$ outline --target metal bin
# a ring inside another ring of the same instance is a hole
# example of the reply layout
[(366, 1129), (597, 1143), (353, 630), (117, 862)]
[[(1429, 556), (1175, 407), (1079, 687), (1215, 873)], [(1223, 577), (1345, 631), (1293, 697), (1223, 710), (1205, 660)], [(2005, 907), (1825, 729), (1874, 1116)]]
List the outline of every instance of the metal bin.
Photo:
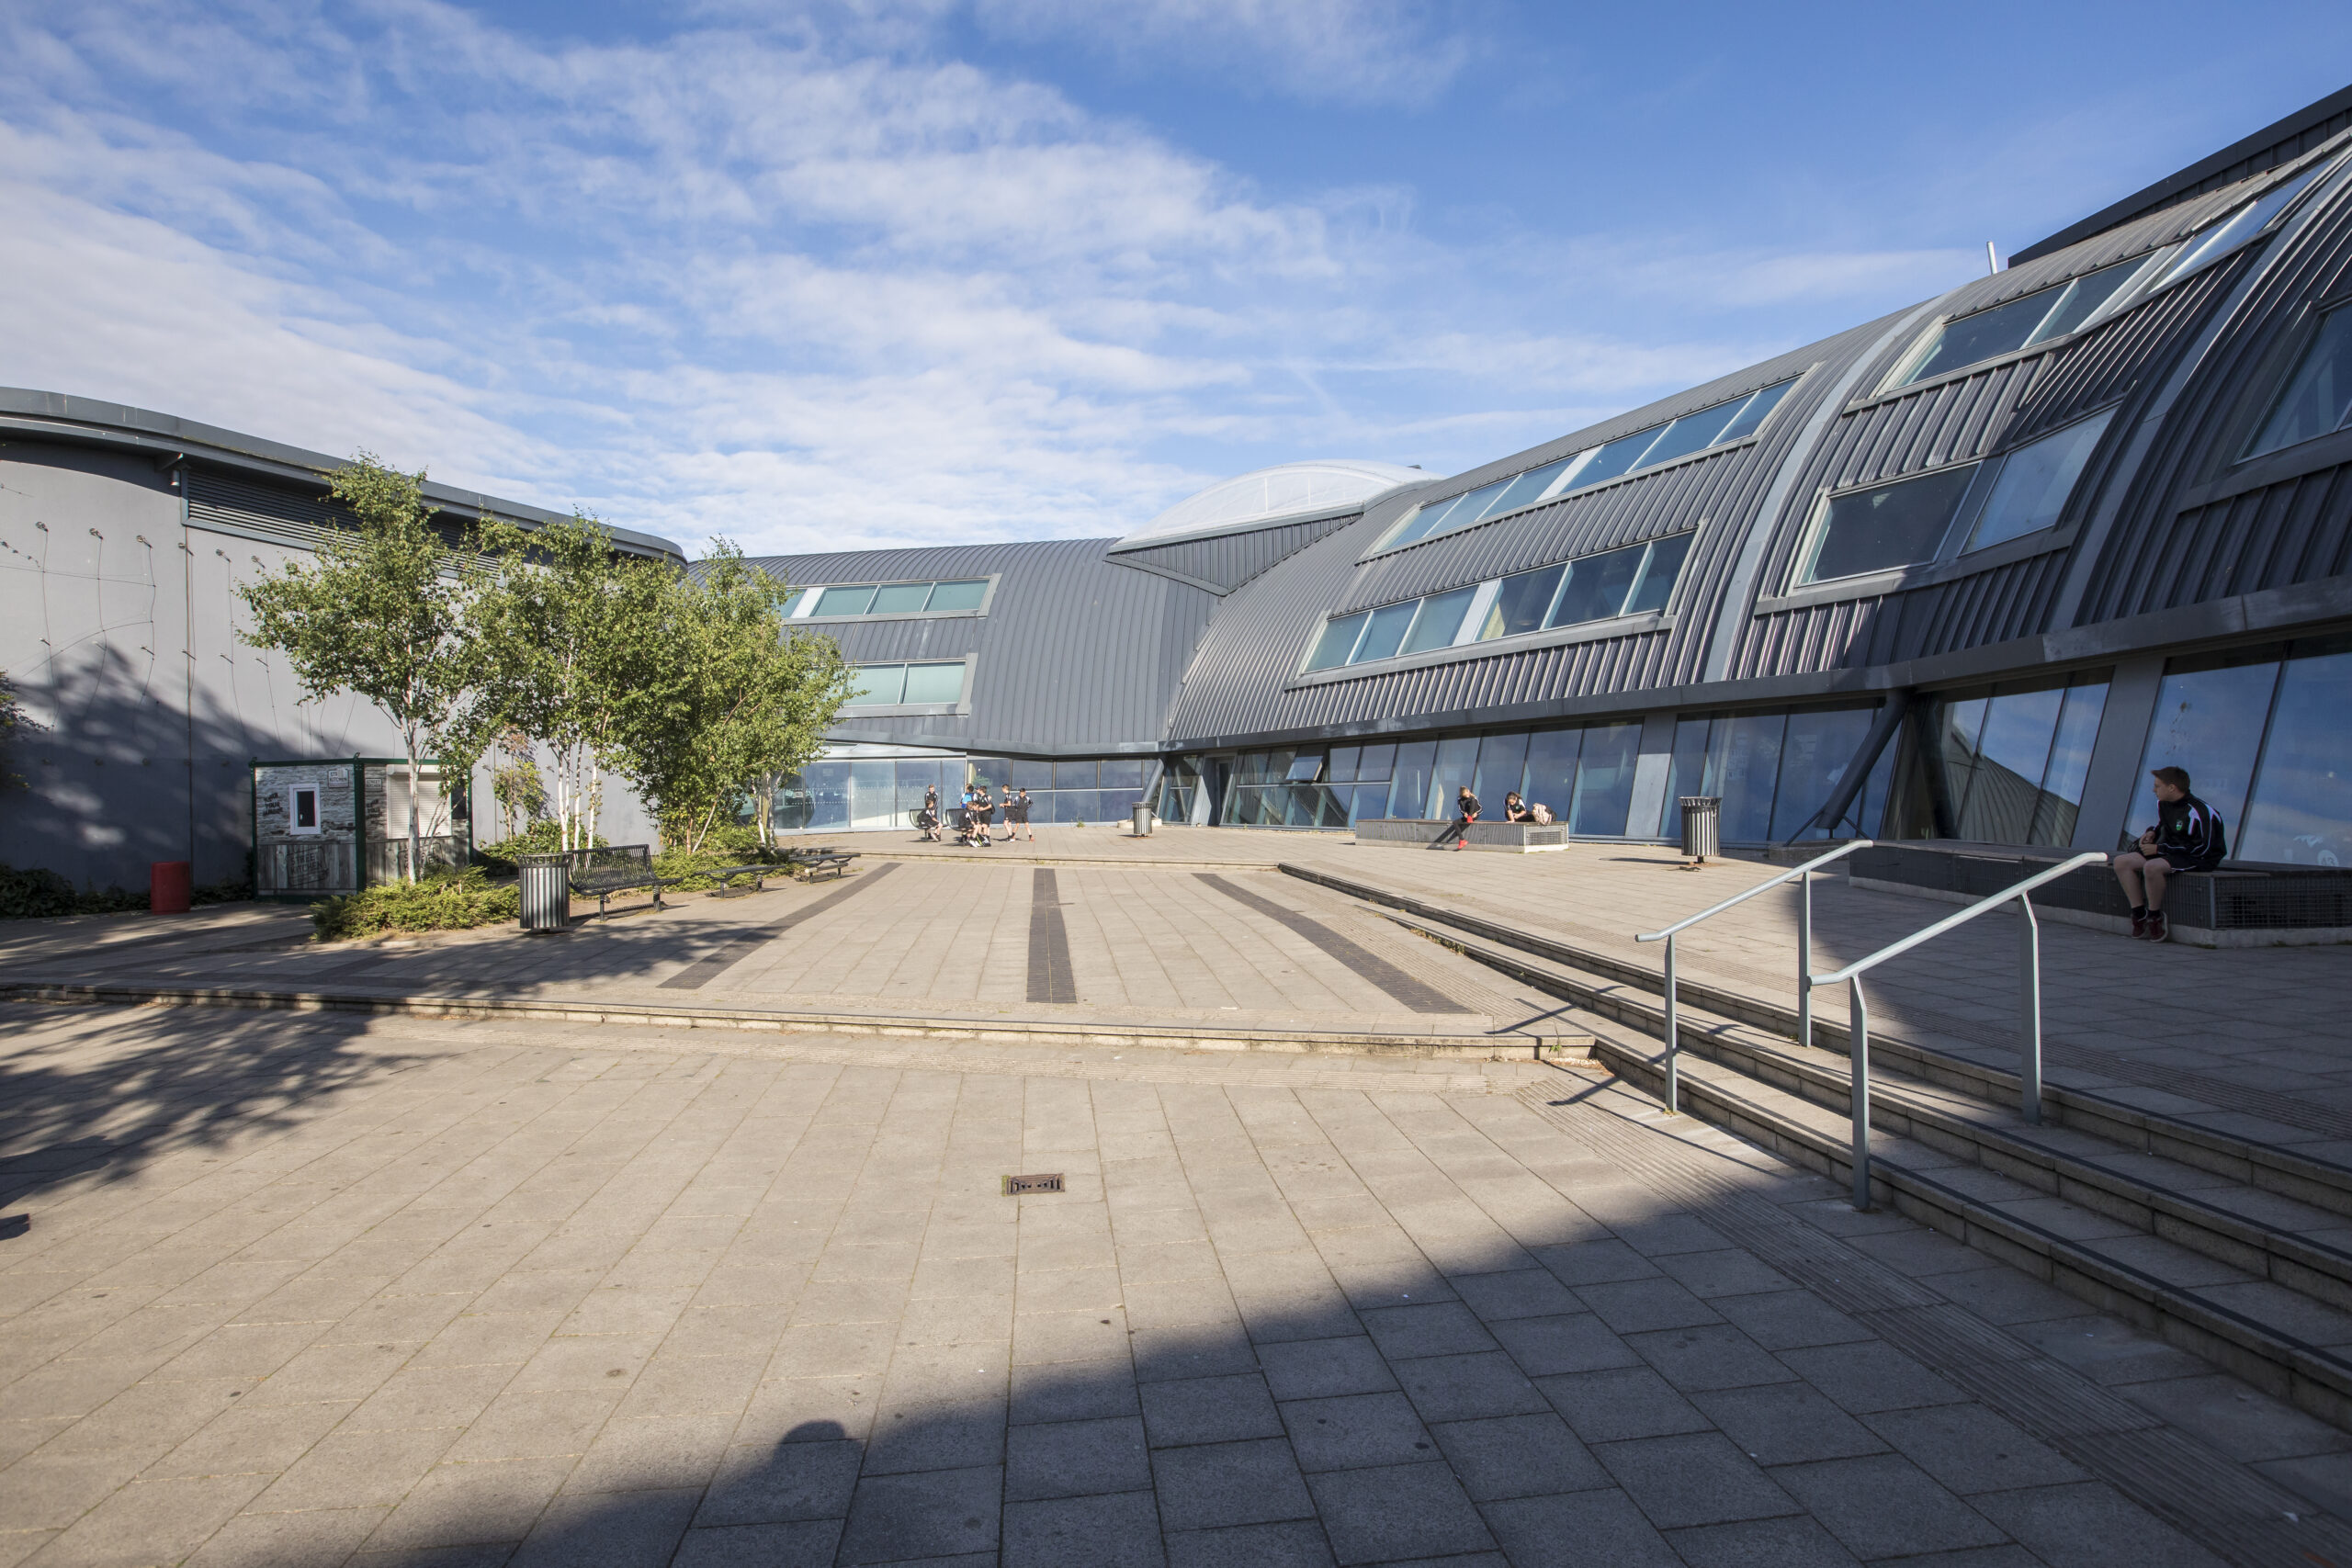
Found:
[(1720, 797), (1679, 796), (1681, 812), (1681, 848), (1684, 854), (1697, 861), (1720, 855)]
[(568, 874), (572, 855), (561, 852), (521, 854), (517, 859), (519, 873), (520, 927), (526, 931), (559, 931), (567, 928), (569, 918), (569, 895)]
[(1150, 836), (1153, 830), (1154, 812), (1148, 805), (1139, 803), (1132, 807), (1132, 835), (1137, 837)]

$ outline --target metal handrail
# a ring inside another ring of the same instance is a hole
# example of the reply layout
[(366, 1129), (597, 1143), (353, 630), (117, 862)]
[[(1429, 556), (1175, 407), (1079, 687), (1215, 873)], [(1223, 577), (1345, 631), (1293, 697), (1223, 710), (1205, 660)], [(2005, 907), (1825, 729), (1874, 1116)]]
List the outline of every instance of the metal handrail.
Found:
[(1636, 942), (1667, 942), (1664, 966), (1666, 1068), (1665, 1103), (1669, 1112), (1679, 1112), (1679, 1045), (1678, 989), (1675, 937), (1682, 931), (1789, 881), (1799, 880), (1803, 892), (1799, 918), (1798, 957), (1799, 1041), (1810, 1046), (1813, 1037), (1810, 972), (1811, 935), (1811, 874), (1822, 865), (1874, 844), (1874, 840), (1853, 840), (1657, 932), (1635, 935)]
[(2039, 924), (2030, 896), (2034, 889), (2082, 867), (2108, 861), (2105, 852), (2088, 851), (1993, 894), (1832, 974), (1810, 980), (1812, 987), (1846, 983), (1849, 989), (1849, 1029), (1852, 1171), (1851, 1202), (1858, 1211), (1869, 1209), (1869, 1110), (1868, 1011), (1860, 976), (1881, 964), (2013, 899), (2020, 911), (2020, 1071), (2023, 1116), (2030, 1124), (2041, 1122), (2041, 984), (2039, 967)]

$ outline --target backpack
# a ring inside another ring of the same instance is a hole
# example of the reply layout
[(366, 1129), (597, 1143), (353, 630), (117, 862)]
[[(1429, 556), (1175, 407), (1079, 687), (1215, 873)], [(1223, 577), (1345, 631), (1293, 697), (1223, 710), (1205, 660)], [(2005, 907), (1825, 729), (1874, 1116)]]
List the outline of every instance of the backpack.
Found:
[(1550, 824), (1555, 820), (1548, 806), (1538, 801), (1529, 807), (1529, 816), (1532, 822), (1539, 824)]

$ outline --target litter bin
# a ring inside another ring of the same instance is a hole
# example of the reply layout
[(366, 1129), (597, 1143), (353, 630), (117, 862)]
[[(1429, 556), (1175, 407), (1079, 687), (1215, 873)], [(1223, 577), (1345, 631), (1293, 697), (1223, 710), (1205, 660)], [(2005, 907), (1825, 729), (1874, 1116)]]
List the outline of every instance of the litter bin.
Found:
[(1154, 814), (1151, 807), (1148, 805), (1139, 803), (1132, 807), (1132, 835), (1137, 837), (1148, 836), (1152, 833)]
[(520, 927), (526, 931), (561, 931), (569, 925), (568, 853), (524, 853), (518, 857), (519, 881)]
[(1720, 854), (1720, 797), (1689, 796), (1679, 797), (1682, 817), (1681, 850), (1684, 854), (1698, 862)]
[(191, 908), (192, 894), (192, 864), (187, 862), (151, 863), (151, 912), (158, 914), (188, 912)]

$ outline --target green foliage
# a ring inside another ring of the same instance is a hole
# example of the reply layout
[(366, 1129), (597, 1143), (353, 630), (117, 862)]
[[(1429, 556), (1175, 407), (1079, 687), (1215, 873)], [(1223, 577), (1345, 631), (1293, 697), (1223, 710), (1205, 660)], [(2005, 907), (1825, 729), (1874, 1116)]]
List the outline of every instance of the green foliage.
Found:
[[(476, 845), (473, 855), (474, 863), (494, 876), (514, 876), (519, 871), (518, 856), (526, 853), (547, 853), (560, 851), (560, 825), (553, 818), (541, 818), (518, 833), (492, 845)], [(602, 835), (592, 835), (588, 845), (576, 847), (605, 847), (607, 841)]]
[(704, 891), (717, 888), (720, 884), (707, 874), (720, 868), (759, 863), (775, 863), (782, 874), (783, 855), (759, 846), (755, 829), (729, 826), (727, 829), (714, 829), (700, 846), (692, 850), (682, 848), (666, 849), (651, 857), (653, 869), (661, 876), (684, 878), (681, 891)]
[(430, 875), (421, 882), (380, 884), (357, 894), (324, 899), (311, 908), (315, 935), (321, 940), (338, 940), (395, 931), (414, 931), (465, 929), (519, 918), (519, 891), (512, 885), (493, 884), (480, 868), (469, 868), (464, 874)]
[(43, 728), (23, 712), (15, 686), (4, 671), (0, 671), (0, 789), (23, 787), (26, 782), (7, 766), (7, 752), (19, 732), (37, 730)]
[[(483, 721), (473, 698), (481, 665), (472, 610), (486, 581), (478, 551), (452, 552), (430, 525), (433, 509), (422, 494), (425, 473), (402, 474), (365, 452), (329, 476), (331, 494), (349, 506), (360, 524), (356, 530), (333, 530), (321, 541), (313, 563), (289, 562), (281, 571), (239, 587), (254, 623), (243, 640), (282, 652), (307, 703), (347, 690), (383, 711), (400, 732), (413, 775), (418, 757), (438, 751), (462, 775), (484, 747)], [(415, 844), (422, 833), (413, 798), (409, 827), (413, 866), (422, 860)]]
[[(151, 906), (150, 895), (113, 886), (101, 890), (90, 886), (77, 891), (67, 878), (57, 872), (42, 868), (16, 869), (0, 863), (0, 919), (56, 918), (77, 915), (147, 912)], [(192, 904), (198, 906), (248, 899), (253, 896), (249, 880), (238, 879), (192, 890)]]
[(831, 637), (786, 633), (782, 610), (786, 586), (744, 560), (735, 547), (721, 539), (698, 577), (677, 572), (668, 580), (660, 610), (661, 633), (639, 651), (640, 676), (619, 693), (623, 733), (616, 769), (634, 784), (661, 826), (664, 843), (699, 851), (744, 788), (757, 780), (795, 772), (821, 750), (824, 734), (853, 686), (849, 667)]

